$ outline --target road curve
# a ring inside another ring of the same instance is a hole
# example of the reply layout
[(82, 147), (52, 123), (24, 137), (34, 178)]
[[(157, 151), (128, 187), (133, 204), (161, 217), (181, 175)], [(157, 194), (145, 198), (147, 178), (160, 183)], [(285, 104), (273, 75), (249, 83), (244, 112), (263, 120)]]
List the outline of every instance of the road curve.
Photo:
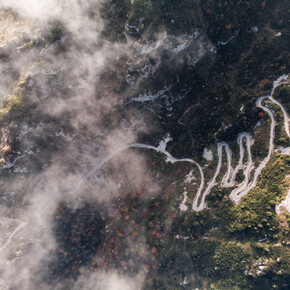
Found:
[(195, 160), (187, 158), (183, 158), (179, 159), (174, 157), (167, 151), (166, 152), (167, 143), (172, 140), (168, 135), (166, 138), (159, 143), (158, 147), (157, 147), (150, 145), (145, 144), (137, 143), (130, 144), (122, 147), (110, 154), (93, 167), (84, 177), (83, 180), (87, 180), (93, 173), (97, 171), (115, 156), (122, 152), (122, 151), (126, 150), (130, 148), (136, 148), (152, 150), (163, 154), (167, 157), (166, 162), (174, 163), (181, 162), (188, 162), (196, 165), (199, 171), (201, 178), (201, 182), (198, 190), (196, 195), (200, 197), (202, 190), (204, 186), (204, 174), (202, 168)]

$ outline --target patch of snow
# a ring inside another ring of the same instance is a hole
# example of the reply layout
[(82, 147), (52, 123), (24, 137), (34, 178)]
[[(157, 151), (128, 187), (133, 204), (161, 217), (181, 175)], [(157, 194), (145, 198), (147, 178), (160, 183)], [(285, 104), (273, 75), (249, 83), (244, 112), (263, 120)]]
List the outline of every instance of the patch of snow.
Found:
[(64, 133), (62, 129), (60, 132), (56, 132), (55, 135), (57, 137), (62, 137), (65, 141), (70, 142), (76, 137), (76, 134), (70, 135), (72, 136), (66, 135)]
[(264, 242), (268, 239), (266, 234), (264, 237), (264, 238), (259, 239), (258, 242)]
[(254, 127), (253, 129), (255, 129), (260, 126), (261, 126), (261, 122), (259, 121)]
[(142, 76), (141, 77), (145, 79), (147, 79), (150, 73), (151, 69), (150, 65), (148, 64), (147, 64), (140, 70), (144, 73), (140, 75)]
[(179, 45), (173, 49), (173, 52), (177, 53), (180, 52), (189, 46), (190, 42), (189, 40), (186, 40), (184, 43)]
[(285, 199), (286, 200), (283, 200), (278, 206), (277, 204), (275, 210), (278, 215), (283, 213), (285, 210), (286, 209), (290, 214), (290, 190), (289, 190)]
[(255, 26), (251, 28), (251, 31), (256, 33), (257, 31), (258, 33), (259, 28), (258, 30), (258, 26)]
[(233, 35), (226, 41), (219, 41), (218, 40), (217, 45), (223, 45), (221, 46), (227, 45), (230, 41), (238, 36), (239, 32), (239, 30), (235, 31)]
[(187, 36), (182, 36), (178, 38), (177, 39), (178, 42), (182, 42), (175, 47), (174, 47), (172, 51), (175, 53), (178, 53), (182, 51), (188, 47), (192, 42), (192, 40), (198, 37), (199, 36), (199, 32), (195, 32), (193, 35)]
[(213, 154), (211, 150), (207, 150), (207, 149), (205, 146), (203, 153), (203, 158), (204, 158), (209, 161), (212, 161), (213, 159)]
[(182, 239), (186, 240), (190, 238), (188, 237), (184, 237), (180, 235), (178, 235), (174, 236), (178, 239)]
[(0, 200), (7, 202), (13, 203), (16, 197), (17, 197), (17, 193), (13, 192), (4, 192), (2, 195), (1, 193)]
[(142, 17), (139, 19), (139, 21), (138, 25), (131, 25), (127, 24), (126, 29), (128, 31), (130, 31), (130, 29), (132, 33), (132, 30), (132, 29), (136, 31), (138, 33), (140, 30), (142, 24), (145, 19), (146, 18)]
[(129, 75), (129, 74), (126, 76), (126, 80), (128, 84), (132, 87), (134, 87), (137, 76), (135, 75)]
[(172, 85), (170, 86), (165, 88), (159, 91), (155, 94), (151, 94), (153, 93), (150, 91), (147, 93), (142, 94), (137, 97), (132, 99), (132, 101), (137, 102), (151, 102), (161, 97), (164, 97), (166, 92), (169, 92), (171, 90), (172, 86)]
[(284, 148), (281, 150), (281, 154), (288, 155), (290, 155), (290, 147), (286, 147), (288, 148)]
[(222, 127), (223, 131), (226, 131), (228, 128), (232, 127), (232, 124), (230, 124), (226, 125), (223, 121), (222, 123)]
[[(141, 69), (142, 74), (140, 76), (141, 78), (146, 79), (148, 78), (151, 73), (153, 75), (157, 70), (161, 63), (161, 61), (162, 60), (158, 59), (155, 65), (153, 65), (149, 62), (142, 68)], [(129, 70), (133, 71), (134, 70), (133, 67), (129, 67)]]
[(188, 197), (187, 196), (187, 191), (185, 189), (187, 188), (184, 188), (184, 193), (183, 191), (184, 198), (182, 202), (179, 207), (180, 210), (182, 211), (186, 211), (188, 210), (188, 206), (184, 203), (186, 202)]
[(167, 133), (162, 141), (161, 140), (157, 148), (157, 149), (162, 152), (163, 151), (165, 151), (167, 146), (167, 143), (173, 140), (170, 136), (170, 135), (171, 134)]
[(190, 183), (194, 180), (196, 180), (195, 176), (193, 174), (193, 170), (191, 170), (186, 176), (185, 181), (184, 179), (184, 183)]
[(48, 70), (47, 69), (46, 74), (51, 75), (55, 75), (60, 71), (58, 70)]
[(27, 168), (23, 167), (17, 167), (12, 171), (15, 173), (28, 173), (28, 172)]
[(13, 167), (14, 167), (14, 166), (18, 160), (23, 158), (27, 155), (26, 154), (32, 155), (30, 154), (34, 154), (34, 153), (29, 147), (28, 149), (23, 152), (24, 153), (18, 152), (17, 151), (18, 156), (14, 158), (15, 159), (11, 162), (5, 160), (5, 161), (1, 167), (0, 168), (1, 169), (9, 169)]
[(167, 33), (165, 32), (164, 32), (161, 38), (156, 42), (152, 44), (153, 43), (146, 44), (140, 49), (136, 51), (135, 57), (139, 56), (140, 55), (149, 54), (155, 50), (156, 50), (162, 45), (164, 41), (167, 37)]
[(186, 276), (183, 281), (183, 282), (180, 283), (180, 285), (184, 285), (188, 284)]

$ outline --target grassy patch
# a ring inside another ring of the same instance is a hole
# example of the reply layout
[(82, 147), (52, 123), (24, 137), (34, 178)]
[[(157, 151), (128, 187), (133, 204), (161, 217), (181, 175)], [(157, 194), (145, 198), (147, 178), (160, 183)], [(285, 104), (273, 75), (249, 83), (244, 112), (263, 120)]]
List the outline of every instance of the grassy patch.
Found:
[(9, 123), (13, 120), (16, 120), (22, 118), (25, 111), (25, 105), (22, 100), (22, 93), (24, 90), (25, 86), (25, 82), (23, 81), (18, 84), (18, 85), (13, 94), (5, 97), (1, 100), (0, 107), (0, 121), (3, 125), (5, 123)]
[(227, 230), (231, 233), (237, 233), (242, 236), (247, 235), (259, 237), (263, 237), (266, 235), (270, 238), (277, 239), (280, 229), (279, 221), (275, 213), (275, 205), (279, 203), (283, 196), (283, 190), (285, 186), (282, 182), (290, 169), (290, 157), (286, 155), (276, 154), (270, 161), (262, 173), (259, 179), (258, 185), (252, 190), (248, 194), (245, 198), (243, 198), (239, 204), (230, 208), (229, 213), (232, 218), (232, 222), (228, 225)]

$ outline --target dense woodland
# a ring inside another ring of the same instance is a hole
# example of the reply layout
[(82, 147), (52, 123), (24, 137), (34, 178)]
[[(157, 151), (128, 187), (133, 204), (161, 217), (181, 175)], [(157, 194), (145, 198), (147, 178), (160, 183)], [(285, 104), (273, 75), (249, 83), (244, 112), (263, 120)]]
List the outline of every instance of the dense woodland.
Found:
[[(54, 283), (65, 278), (72, 284), (87, 266), (94, 271), (117, 269), (132, 276), (140, 269), (147, 274), (144, 289), (270, 289), (288, 289), (290, 278), (290, 214), (286, 212), (278, 216), (274, 208), (286, 196), (289, 183), (290, 156), (276, 152), (260, 176), (258, 184), (237, 206), (228, 200), (230, 190), (214, 187), (207, 199), (209, 209), (199, 212), (182, 212), (178, 208), (182, 191), (182, 179), (173, 186), (162, 187), (160, 196), (144, 200), (140, 198), (146, 194), (146, 190), (139, 188), (131, 192), (122, 193), (113, 203), (118, 204), (113, 215), (102, 211), (102, 205), (89, 205), (85, 203), (78, 211), (73, 211), (69, 202), (60, 203), (53, 216), (54, 232), (58, 245), (57, 253), (52, 253), (52, 260), (44, 266), (46, 280)], [(254, 132), (254, 127), (260, 120), (261, 126), (260, 136), (253, 145), (254, 158), (258, 163), (267, 153), (267, 143), (269, 119), (255, 104), (257, 97), (269, 93), (273, 82), (278, 76), (289, 73), (290, 2), (274, 0), (265, 1), (219, 0), (135, 0), (133, 4), (128, 0), (112, 0), (104, 2), (101, 13), (106, 22), (102, 36), (109, 41), (126, 42), (125, 32), (137, 41), (153, 38), (156, 33), (164, 30), (173, 35), (191, 34), (200, 30), (216, 48), (215, 57), (202, 60), (194, 67), (183, 67), (178, 70), (180, 81), (175, 88), (177, 92), (190, 86), (189, 92), (174, 108), (173, 114), (169, 118), (161, 108), (158, 113), (162, 117), (161, 132), (170, 132), (176, 143), (169, 149), (175, 157), (193, 156), (200, 160), (204, 146), (214, 149), (216, 141), (225, 140), (235, 146), (237, 134), (243, 131)], [(29, 93), (28, 80), (16, 75), (15, 88), (1, 100), (0, 119), (2, 127), (10, 128), (9, 150), (5, 149), (1, 153), (3, 160), (11, 158), (20, 145), (14, 135), (15, 125), (24, 121), (33, 123), (40, 120), (37, 102), (33, 103), (26, 97)], [(289, 147), (289, 142), (282, 128), (282, 115), (278, 108), (273, 106), (277, 122), (275, 140), (276, 146)], [(52, 43), (65, 34), (65, 29), (57, 22), (47, 32), (46, 43)], [(290, 88), (286, 85), (277, 89), (274, 96), (289, 110)], [(44, 147), (48, 156), (63, 145), (55, 146), (52, 139), (36, 139), (37, 144)], [(161, 172), (165, 177), (168, 169), (164, 161), (158, 157), (152, 161), (152, 173)], [(177, 122), (181, 113), (193, 104), (200, 104), (198, 108), (187, 115), (184, 126)], [(172, 72), (145, 83), (157, 88)], [(142, 17), (139, 31), (126, 31), (125, 27), (138, 25)], [(43, 119), (54, 124), (62, 121), (44, 116)], [(210, 174), (216, 167), (215, 159), (207, 168)], [(33, 40), (26, 39), (31, 47), (41, 45)], [(121, 85), (111, 90), (119, 92), (126, 89)], [(219, 130), (223, 124), (232, 124), (226, 130)], [(0, 60), (5, 62), (5, 53), (0, 51)], [(6, 177), (10, 172), (3, 170), (0, 175)], [(145, 135), (141, 139), (147, 141), (153, 138)], [(128, 245), (134, 246), (134, 251), (128, 251)], [(37, 160), (33, 171), (39, 170)], [(242, 172), (236, 179), (243, 180)], [(67, 50), (64, 45), (58, 53)]]

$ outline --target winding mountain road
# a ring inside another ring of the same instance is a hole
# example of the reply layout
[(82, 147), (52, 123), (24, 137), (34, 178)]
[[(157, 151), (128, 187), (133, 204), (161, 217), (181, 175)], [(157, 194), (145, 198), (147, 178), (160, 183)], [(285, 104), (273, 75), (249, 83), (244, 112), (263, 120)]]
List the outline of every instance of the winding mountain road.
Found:
[(284, 117), (284, 125), (286, 133), (290, 138), (289, 129), (289, 117), (284, 107), (276, 100), (273, 97), (274, 92), (277, 87), (280, 86), (283, 81), (287, 79), (287, 75), (283, 75), (274, 82), (273, 88), (270, 96), (263, 96), (258, 98), (256, 102), (257, 107), (259, 107), (269, 114), (270, 118), (271, 118), (270, 133), (269, 145), (268, 154), (264, 160), (263, 160), (255, 171), (254, 176), (252, 181), (244, 185), (237, 188), (232, 191), (229, 197), (233, 202), (238, 203), (241, 199), (244, 196), (252, 189), (256, 186), (259, 176), (262, 171), (270, 160), (274, 146), (275, 130), (276, 122), (273, 113), (269, 108), (262, 104), (263, 101), (267, 99), (274, 103), (280, 107), (283, 113)]
[[(139, 143), (128, 144), (122, 147), (110, 154), (95, 165), (84, 177), (82, 182), (86, 180), (95, 172), (99, 170), (109, 161), (115, 156), (125, 150), (132, 148), (136, 148), (152, 150), (163, 154), (167, 157), (166, 162), (174, 163), (181, 162), (188, 162), (197, 166), (200, 174), (200, 184), (192, 204), (192, 210), (196, 211), (200, 211), (206, 208), (206, 196), (210, 193), (212, 188), (217, 184), (216, 180), (221, 170), (223, 150), (224, 148), (227, 159), (227, 170), (220, 184), (221, 187), (235, 187), (230, 194), (229, 197), (232, 202), (237, 203), (252, 189), (256, 186), (260, 174), (270, 160), (274, 147), (275, 128), (276, 122), (272, 111), (262, 102), (266, 101), (271, 102), (279, 106), (284, 116), (284, 125), (286, 133), (290, 138), (289, 129), (289, 117), (284, 107), (276, 100), (273, 97), (275, 89), (283, 83), (288, 77), (287, 75), (283, 75), (276, 80), (273, 85), (273, 88), (270, 96), (262, 96), (257, 99), (256, 105), (263, 110), (269, 115), (271, 120), (269, 146), (268, 153), (266, 157), (255, 170), (253, 159), (252, 161), (251, 147), (255, 141), (250, 134), (246, 132), (240, 133), (237, 138), (237, 142), (239, 146), (240, 154), (239, 161), (235, 168), (232, 167), (232, 152), (226, 142), (221, 142), (217, 144), (218, 163), (214, 175), (206, 185), (205, 188), (205, 181), (203, 169), (195, 160), (188, 158), (183, 158), (179, 159), (172, 156), (166, 149), (168, 141), (169, 142), (173, 140), (168, 136), (163, 140), (159, 144), (157, 147), (150, 145)], [(240, 184), (236, 184), (235, 178), (237, 174), (242, 169), (244, 174), (244, 179)], [(243, 164), (245, 154), (244, 141), (246, 146), (247, 156), (247, 163)], [(254, 170), (253, 177), (251, 181), (251, 173)]]

